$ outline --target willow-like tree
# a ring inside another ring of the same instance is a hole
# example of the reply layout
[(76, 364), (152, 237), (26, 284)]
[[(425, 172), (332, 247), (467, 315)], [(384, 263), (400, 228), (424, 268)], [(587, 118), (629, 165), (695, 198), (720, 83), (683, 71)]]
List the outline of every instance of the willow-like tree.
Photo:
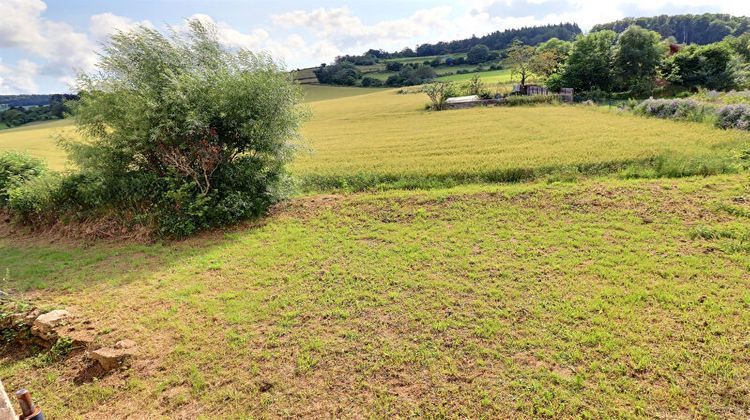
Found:
[(79, 77), (80, 102), (75, 110), (77, 127), (83, 141), (67, 141), (67, 147), (81, 172), (67, 183), (78, 191), (67, 199), (81, 201), (79, 208), (91, 211), (103, 208), (134, 215), (142, 223), (151, 224), (168, 235), (185, 235), (206, 227), (228, 224), (249, 216), (259, 215), (283, 196), (287, 178), (284, 165), (291, 159), (304, 113), (299, 89), (283, 66), (268, 55), (225, 48), (220, 43), (214, 28), (192, 19), (183, 30), (172, 29), (168, 35), (143, 26), (129, 33), (116, 33), (105, 46), (96, 71)]

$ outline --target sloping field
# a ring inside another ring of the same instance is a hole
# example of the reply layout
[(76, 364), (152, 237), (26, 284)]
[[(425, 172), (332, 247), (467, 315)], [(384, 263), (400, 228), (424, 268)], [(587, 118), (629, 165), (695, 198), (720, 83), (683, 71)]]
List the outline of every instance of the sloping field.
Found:
[(37, 123), (0, 131), (0, 151), (9, 150), (16, 150), (25, 152), (31, 155), (45, 160), (50, 167), (57, 170), (61, 170), (65, 168), (66, 160), (64, 152), (58, 147), (55, 140), (56, 136), (67, 131), (72, 130), (72, 126), (70, 120), (60, 120), (60, 121)]
[(474, 73), (457, 74), (441, 77), (437, 80), (458, 82), (467, 81), (473, 78), (475, 75), (479, 75), (483, 83), (488, 84), (509, 83), (512, 81), (510, 69), (501, 69), (503, 70), (498, 70)]
[(382, 89), (349, 87), (343, 87), (324, 85), (303, 85), (302, 88), (305, 95), (305, 101), (309, 103), (318, 101), (336, 99), (355, 96), (366, 95), (376, 92), (382, 91)]
[(389, 90), (369, 95), (310, 104), (315, 116), (303, 130), (313, 151), (311, 155), (300, 157), (293, 165), (294, 173), (303, 178), (305, 188), (318, 189), (347, 187), (356, 189), (380, 185), (417, 186), (473, 181), (517, 181), (552, 174), (596, 174), (629, 171), (631, 176), (676, 176), (733, 171), (733, 157), (750, 139), (749, 133), (716, 130), (706, 125), (681, 123), (621, 115), (594, 107), (570, 106), (480, 108), (440, 112), (424, 112), (426, 97), (420, 94), (399, 95)]
[(317, 417), (356, 418), (421, 417), (489, 418), (572, 417), (601, 418), (747, 418), (750, 408), (750, 358), (748, 354), (750, 319), (748, 231), (747, 175), (651, 181), (587, 181), (580, 183), (463, 186), (447, 190), (298, 197), (261, 222), (176, 243), (147, 245), (52, 243), (42, 238), (8, 236), (7, 225), (0, 225), (0, 262), (4, 290), (26, 291), (25, 296), (49, 308), (66, 307), (87, 321), (103, 346), (127, 338), (138, 342), (140, 354), (130, 369), (95, 380), (79, 379), (84, 365), (82, 355), (4, 348), (0, 353), (0, 375), (8, 389), (30, 388), (49, 418), (174, 418)]
[[(620, 173), (633, 177), (676, 176), (733, 172), (737, 169), (735, 156), (746, 148), (750, 133), (732, 130), (722, 131), (699, 123), (684, 123), (642, 118), (594, 107), (568, 106), (479, 108), (435, 113), (423, 110), (428, 98), (420, 94), (398, 94), (393, 90), (306, 86), (307, 98), (314, 117), (302, 129), (308, 143), (292, 166), (293, 173), (299, 177), (303, 190), (324, 190), (337, 188), (358, 189), (376, 187), (423, 187), (452, 185), (469, 182), (502, 182), (526, 180), (549, 176), (568, 178), (572, 176)], [(55, 144), (54, 135), (70, 128), (69, 121), (60, 121), (0, 131), (0, 149), (19, 149), (47, 160), (53, 169), (63, 169), (66, 156)]]

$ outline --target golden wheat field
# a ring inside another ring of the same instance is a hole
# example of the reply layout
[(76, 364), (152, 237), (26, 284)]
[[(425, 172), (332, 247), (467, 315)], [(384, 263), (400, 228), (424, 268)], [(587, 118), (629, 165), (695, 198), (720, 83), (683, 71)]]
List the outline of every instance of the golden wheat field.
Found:
[[(599, 107), (572, 106), (501, 107), (435, 112), (425, 111), (426, 96), (419, 94), (399, 94), (392, 90), (364, 90), (355, 88), (313, 87), (317, 100), (307, 102), (313, 115), (303, 128), (305, 142), (291, 169), (308, 189), (324, 189), (332, 187), (370, 187), (382, 184), (405, 182), (420, 185), (431, 182), (458, 181), (514, 181), (557, 173), (593, 174), (623, 171), (634, 168), (636, 176), (709, 174), (734, 171), (729, 158), (737, 153), (750, 138), (750, 134), (737, 131), (721, 131), (699, 123), (684, 123), (642, 118)], [(17, 149), (45, 159), (54, 170), (65, 167), (65, 155), (55, 144), (54, 135), (72, 128), (69, 122), (58, 121), (0, 132), (0, 149)], [(353, 88), (358, 96), (348, 96)]]

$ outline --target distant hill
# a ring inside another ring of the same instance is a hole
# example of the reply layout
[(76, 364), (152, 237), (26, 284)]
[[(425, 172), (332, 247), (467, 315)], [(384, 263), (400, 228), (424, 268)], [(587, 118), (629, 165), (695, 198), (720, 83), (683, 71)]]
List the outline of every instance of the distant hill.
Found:
[(708, 13), (699, 15), (686, 14), (682, 15), (664, 15), (651, 17), (627, 18), (613, 22), (595, 25), (591, 31), (612, 30), (619, 33), (624, 31), (629, 26), (634, 24), (660, 33), (664, 37), (673, 36), (680, 44), (708, 44), (720, 41), (728, 35), (738, 36), (750, 30), (750, 18), (742, 16), (734, 16), (726, 14), (713, 14)]
[(571, 40), (583, 32), (576, 23), (562, 23), (560, 24), (520, 28), (494, 32), (481, 37), (474, 36), (470, 38), (432, 44), (420, 44), (414, 52), (414, 56), (429, 56), (468, 52), (474, 46), (481, 44), (488, 46), (492, 50), (503, 50), (510, 46), (513, 41), (517, 39), (528, 45), (536, 45), (552, 38), (557, 38), (563, 40)]
[(19, 107), (38, 106), (49, 105), (53, 95), (45, 94), (31, 94), (29, 95), (0, 95), (0, 108), (5, 107)]

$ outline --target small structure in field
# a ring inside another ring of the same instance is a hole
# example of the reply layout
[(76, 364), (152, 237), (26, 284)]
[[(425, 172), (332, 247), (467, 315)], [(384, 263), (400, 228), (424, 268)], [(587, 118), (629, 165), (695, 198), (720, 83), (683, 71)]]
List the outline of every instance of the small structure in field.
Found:
[(473, 107), (477, 106), (481, 106), (496, 105), (502, 102), (502, 99), (482, 99), (477, 95), (469, 95), (471, 96), (454, 97), (447, 99), (445, 105), (445, 109), (460, 109)]
[(469, 95), (471, 96), (452, 97), (446, 100), (446, 104), (452, 105), (476, 102), (480, 100), (480, 97), (477, 95)]

